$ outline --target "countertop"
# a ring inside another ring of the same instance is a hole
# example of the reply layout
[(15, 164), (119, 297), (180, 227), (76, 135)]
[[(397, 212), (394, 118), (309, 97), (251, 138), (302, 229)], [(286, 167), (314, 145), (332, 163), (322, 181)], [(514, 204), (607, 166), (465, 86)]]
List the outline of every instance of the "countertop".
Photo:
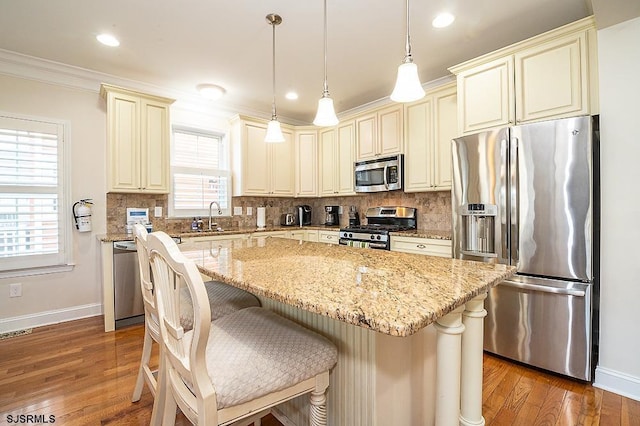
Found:
[[(259, 232), (282, 231), (309, 230), (324, 230), (339, 231), (340, 226), (314, 225), (301, 227), (297, 226), (278, 226), (268, 227), (262, 231), (255, 228), (233, 228), (220, 231), (192, 231), (173, 233), (169, 233), (173, 237), (190, 238), (210, 236), (261, 233)], [(391, 232), (390, 235), (447, 240), (451, 240), (451, 233), (446, 231), (415, 230), (405, 231)], [(98, 235), (97, 238), (102, 242), (129, 241), (133, 240), (133, 234), (124, 234), (112, 234)]]
[(259, 295), (312, 312), (393, 336), (409, 336), (502, 281), (514, 275), (515, 267), (379, 250), (370, 250), (323, 243), (308, 242), (268, 237), (247, 240), (223, 240), (185, 243), (180, 246), (181, 251), (196, 263), (203, 274)]

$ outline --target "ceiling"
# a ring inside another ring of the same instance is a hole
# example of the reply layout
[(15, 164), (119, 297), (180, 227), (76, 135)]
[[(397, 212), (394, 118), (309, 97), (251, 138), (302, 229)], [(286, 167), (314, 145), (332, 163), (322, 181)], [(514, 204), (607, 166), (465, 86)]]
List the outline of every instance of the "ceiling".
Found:
[[(276, 101), (280, 120), (294, 124), (311, 123), (323, 86), (323, 1), (293, 0), (191, 0), (178, 2), (169, 0), (57, 0), (3, 1), (0, 7), (0, 49), (58, 62), (168, 89), (187, 97), (196, 95), (196, 85), (203, 83), (222, 85), (228, 93), (216, 103), (223, 109), (270, 117), (272, 93), (272, 29), (264, 17), (269, 13), (281, 14), (283, 22), (276, 30)], [(410, 5), (412, 53), (423, 83), (447, 76), (450, 66), (592, 14), (591, 0), (414, 0)], [(405, 26), (405, 2), (401, 0), (328, 0), (328, 84), (338, 113), (388, 96), (393, 88), (397, 68), (404, 56)], [(456, 21), (448, 28), (434, 29), (430, 21), (442, 10), (456, 14)], [(121, 41), (120, 47), (112, 48), (98, 44), (94, 37), (101, 32), (112, 33)], [(284, 93), (293, 89), (300, 95), (296, 101), (285, 100)]]

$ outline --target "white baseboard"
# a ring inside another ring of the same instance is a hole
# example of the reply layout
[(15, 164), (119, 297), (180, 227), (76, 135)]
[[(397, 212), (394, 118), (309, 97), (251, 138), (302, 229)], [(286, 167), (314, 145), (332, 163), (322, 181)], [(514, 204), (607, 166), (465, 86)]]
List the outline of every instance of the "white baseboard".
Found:
[(0, 319), (0, 333), (22, 330), (24, 329), (59, 323), (93, 316), (102, 315), (102, 303), (96, 303), (49, 311), (9, 318)]
[(598, 366), (595, 372), (595, 378), (593, 386), (607, 391), (615, 393), (628, 398), (640, 401), (640, 378), (632, 376), (606, 368)]

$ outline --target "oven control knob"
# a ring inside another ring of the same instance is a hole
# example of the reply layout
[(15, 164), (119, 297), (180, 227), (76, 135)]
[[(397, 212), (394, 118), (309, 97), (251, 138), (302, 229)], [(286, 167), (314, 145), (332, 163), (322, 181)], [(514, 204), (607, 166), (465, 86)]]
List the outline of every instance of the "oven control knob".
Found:
[(376, 236), (372, 235), (371, 234), (370, 239), (375, 239), (375, 237)]
[(352, 238), (353, 234), (352, 236), (352, 233), (349, 233), (348, 237), (351, 238)]
[(379, 235), (375, 238), (378, 240), (382, 239), (381, 238), (381, 236)]

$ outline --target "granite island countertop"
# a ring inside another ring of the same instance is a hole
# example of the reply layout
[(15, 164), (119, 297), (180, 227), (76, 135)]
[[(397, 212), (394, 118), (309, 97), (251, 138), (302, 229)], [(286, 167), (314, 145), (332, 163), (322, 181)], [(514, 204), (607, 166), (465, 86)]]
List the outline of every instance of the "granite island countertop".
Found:
[(305, 310), (393, 336), (409, 336), (502, 281), (514, 275), (515, 267), (379, 250), (364, 249), (328, 244), (266, 237), (246, 240), (223, 240), (185, 243), (180, 246), (181, 251), (196, 263), (203, 274), (251, 292)]

